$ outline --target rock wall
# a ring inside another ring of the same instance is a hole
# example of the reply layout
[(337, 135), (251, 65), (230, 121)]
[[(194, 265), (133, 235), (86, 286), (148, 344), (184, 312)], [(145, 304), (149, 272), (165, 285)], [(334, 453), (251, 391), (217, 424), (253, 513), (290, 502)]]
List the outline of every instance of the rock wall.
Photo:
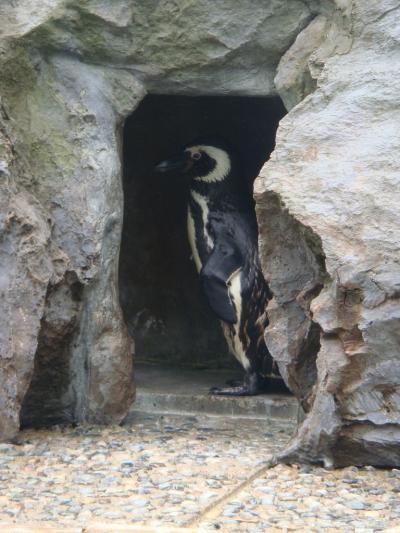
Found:
[(314, 10), (299, 0), (288, 2), (244, 2), (232, 9), (232, 2), (116, 1), (88, 0), (84, 2), (71, 0), (49, 1), (7, 0), (0, 5), (0, 49), (2, 121), (6, 126), (1, 157), (4, 194), (1, 199), (2, 245), (0, 252), (0, 277), (4, 296), (1, 300), (1, 315), (10, 318), (2, 324), (0, 373), (3, 392), (0, 405), (1, 439), (11, 439), (17, 434), (20, 422), (30, 424), (67, 420), (104, 422), (122, 420), (133, 399), (132, 344), (123, 321), (118, 298), (117, 268), (123, 212), (120, 151), (122, 125), (148, 91), (170, 94), (275, 94), (273, 79), (280, 57), (314, 15)]
[[(275, 151), (259, 176), (256, 187), (262, 258), (265, 273), (271, 280), (275, 298), (270, 308), (271, 323), (266, 339), (286, 378), (301, 399), (308, 413), (295, 438), (280, 458), (284, 461), (314, 461), (330, 465), (355, 464), (400, 465), (400, 372), (399, 283), (400, 231), (396, 221), (398, 214), (400, 175), (396, 155), (400, 142), (399, 118), (399, 33), (400, 10), (397, 2), (354, 2), (324, 30), (328, 43), (314, 33), (327, 23), (320, 16), (299, 36), (280, 62), (276, 79), (288, 106), (297, 104), (281, 122)], [(308, 341), (312, 325), (320, 329), (320, 348), (316, 358), (313, 350), (308, 354), (315, 362), (307, 376), (302, 372), (303, 344)], [(312, 33), (316, 48), (304, 44)], [(289, 270), (288, 279), (281, 271), (282, 264)], [(316, 64), (321, 67), (312, 85)], [(333, 56), (326, 60), (327, 48), (333, 50)], [(316, 89), (305, 98), (304, 90)], [(291, 71), (290, 64), (296, 65), (296, 72)]]
[(52, 262), (51, 253), (50, 233), (46, 217), (37, 201), (27, 192), (17, 187), (15, 180), (17, 165), (8, 131), (8, 117), (0, 103), (0, 181), (0, 248), (1, 264), (0, 287), (1, 300), (0, 345), (0, 413), (0, 435), (4, 438), (13, 438), (18, 430), (20, 408), (30, 382), (40, 326), (41, 318), (43, 314), (47, 287), (51, 279), (57, 278), (57, 273)]
[[(124, 117), (137, 105), (144, 93), (143, 87), (130, 74), (108, 75), (100, 68), (86, 65), (78, 60), (55, 54), (45, 60), (36, 56), (35, 60), (19, 47), (8, 51), (3, 63), (7, 77), (3, 78), (4, 107), (10, 133), (10, 144), (15, 161), (15, 182), (26, 199), (15, 216), (11, 197), (4, 197), (3, 216), (6, 221), (15, 220), (33, 234), (26, 236), (31, 249), (23, 252), (47, 269), (47, 274), (23, 274), (28, 267), (17, 243), (11, 251), (4, 250), (15, 261), (21, 261), (24, 266), (11, 268), (9, 259), (1, 264), (5, 276), (18, 275), (13, 301), (2, 300), (4, 316), (13, 315), (23, 308), (26, 327), (31, 331), (29, 351), (21, 345), (20, 362), (13, 364), (22, 374), (18, 380), (22, 392), (6, 387), (5, 406), (13, 411), (13, 421), (3, 433), (3, 438), (12, 437), (19, 429), (19, 410), (35, 369), (31, 390), (26, 398), (23, 413), (23, 422), (66, 420), (82, 420), (105, 421), (122, 419), (133, 399), (132, 344), (123, 322), (118, 300), (117, 283), (118, 255), (122, 222), (123, 204), (118, 141), (118, 130)], [(11, 329), (10, 345), (19, 345), (19, 332), (12, 325), (19, 320), (13, 317), (8, 325)], [(24, 236), (25, 229), (19, 230), (15, 222), (13, 243)], [(4, 358), (18, 359), (6, 348)]]
[(269, 309), (271, 324), (265, 337), (287, 383), (308, 413), (292, 443), (279, 459), (286, 461), (310, 461), (333, 465), (352, 463), (399, 464), (399, 298), (398, 163), (399, 8), (395, 0), (255, 1), (148, 1), (6, 0), (0, 7), (1, 126), (0, 149), (0, 252), (1, 322), (0, 396), (0, 435), (7, 440), (17, 435), (21, 415), (26, 423), (60, 420), (121, 421), (133, 398), (132, 344), (122, 319), (118, 298), (117, 268), (123, 209), (121, 181), (121, 126), (146, 93), (281, 96), (289, 112), (278, 130), (276, 150), (255, 185), (262, 265), (275, 294)]

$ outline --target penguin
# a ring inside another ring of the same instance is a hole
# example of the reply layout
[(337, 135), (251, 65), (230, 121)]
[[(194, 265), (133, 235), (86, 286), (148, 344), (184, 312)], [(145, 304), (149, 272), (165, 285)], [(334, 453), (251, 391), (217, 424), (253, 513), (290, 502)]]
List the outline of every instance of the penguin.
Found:
[(242, 383), (232, 383), (227, 387), (211, 387), (210, 393), (216, 395), (241, 396), (255, 395), (267, 390), (272, 379), (280, 376), (264, 341), (264, 332), (269, 323), (266, 308), (272, 294), (260, 268), (258, 252), (258, 234), (253, 199), (241, 169), (240, 161), (232, 148), (222, 139), (202, 138), (185, 146), (179, 154), (158, 164), (155, 168), (158, 173), (177, 172), (185, 174), (188, 180), (187, 230), (193, 257), (200, 279), (200, 285), (211, 309), (219, 319), (230, 351), (244, 368), (245, 376)]

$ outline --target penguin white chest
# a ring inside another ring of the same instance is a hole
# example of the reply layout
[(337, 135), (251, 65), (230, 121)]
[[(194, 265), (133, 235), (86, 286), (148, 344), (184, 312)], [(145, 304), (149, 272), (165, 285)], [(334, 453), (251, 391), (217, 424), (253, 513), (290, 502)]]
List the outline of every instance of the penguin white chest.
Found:
[(191, 191), (191, 198), (196, 204), (197, 208), (201, 215), (202, 216), (195, 218), (189, 204), (187, 219), (188, 237), (197, 270), (200, 271), (202, 267), (202, 261), (200, 256), (198, 239), (200, 238), (207, 248), (208, 252), (212, 251), (214, 244), (213, 240), (208, 230), (209, 206), (208, 208), (207, 198), (195, 191)]
[(240, 338), (240, 327), (242, 311), (242, 303), (241, 268), (240, 268), (233, 272), (228, 281), (230, 298), (235, 308), (237, 316), (237, 320), (236, 324), (222, 324), (225, 337), (232, 353), (247, 371), (250, 367), (250, 362), (246, 354), (246, 351)]

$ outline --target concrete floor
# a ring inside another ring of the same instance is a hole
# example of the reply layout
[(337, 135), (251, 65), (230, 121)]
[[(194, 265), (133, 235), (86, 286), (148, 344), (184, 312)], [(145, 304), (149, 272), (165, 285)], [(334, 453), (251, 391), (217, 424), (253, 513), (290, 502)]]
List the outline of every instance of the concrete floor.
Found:
[(173, 367), (153, 365), (141, 363), (136, 365), (135, 374), (137, 386), (137, 396), (129, 416), (136, 412), (179, 414), (195, 414), (218, 415), (262, 419), (269, 418), (296, 419), (298, 412), (298, 404), (294, 397), (287, 393), (277, 392), (250, 397), (226, 397), (209, 395), (208, 390), (213, 386), (223, 386), (228, 379), (241, 379), (240, 373), (235, 375), (231, 370), (217, 370), (185, 369)]

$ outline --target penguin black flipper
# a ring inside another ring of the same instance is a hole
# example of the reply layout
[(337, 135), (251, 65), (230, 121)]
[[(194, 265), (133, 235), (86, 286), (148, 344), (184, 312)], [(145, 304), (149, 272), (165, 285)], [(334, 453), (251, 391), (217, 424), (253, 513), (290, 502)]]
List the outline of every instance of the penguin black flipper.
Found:
[(233, 274), (242, 267), (242, 260), (241, 255), (234, 241), (225, 235), (217, 238), (212, 252), (200, 273), (200, 280), (202, 288), (209, 304), (212, 309), (221, 320), (230, 323), (236, 323), (238, 318), (235, 307), (229, 293), (229, 281)]

